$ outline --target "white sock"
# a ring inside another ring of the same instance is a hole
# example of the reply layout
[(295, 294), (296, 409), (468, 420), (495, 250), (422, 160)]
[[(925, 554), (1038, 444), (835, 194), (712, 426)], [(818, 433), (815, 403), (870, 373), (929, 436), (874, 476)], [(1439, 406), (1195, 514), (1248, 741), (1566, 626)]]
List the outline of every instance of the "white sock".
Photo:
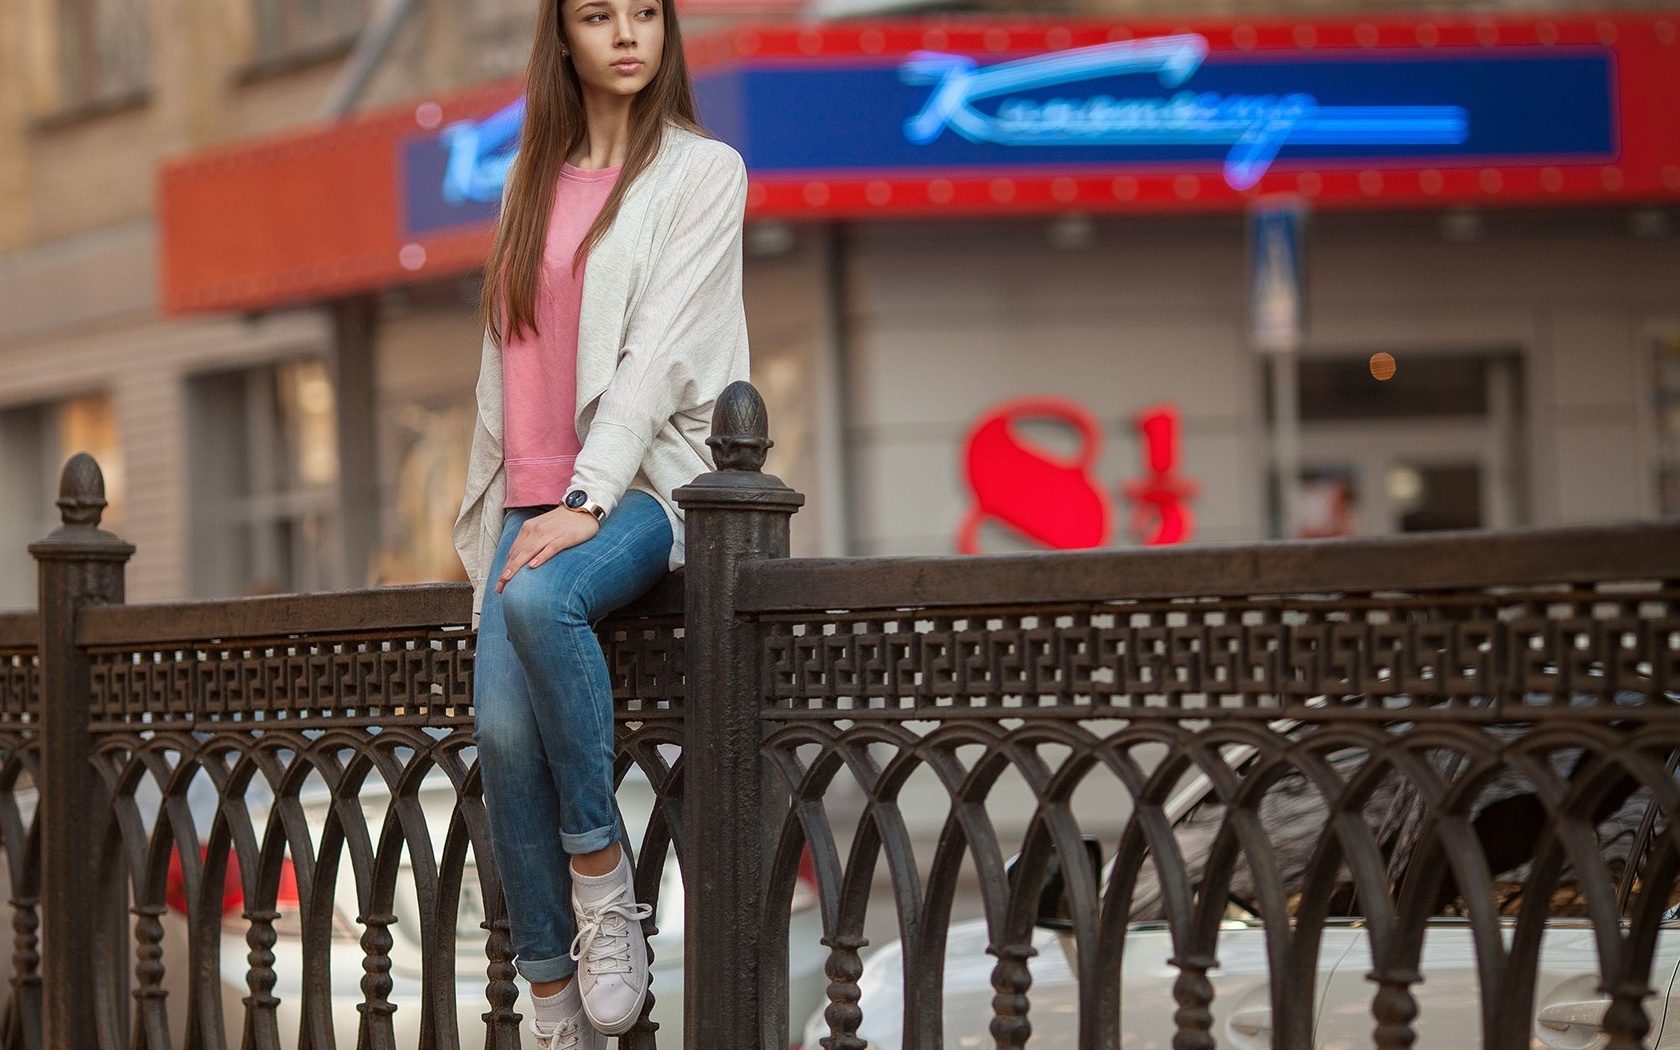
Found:
[(578, 983), (574, 977), (561, 991), (549, 996), (531, 995), (536, 1020), (546, 1025), (553, 1025), (576, 1015), (581, 1009), (581, 999)]
[(573, 866), (571, 873), (572, 880), (582, 901), (596, 901), (618, 886), (631, 883), (627, 854), (621, 851), (620, 859), (614, 869), (606, 875), (594, 876), (583, 875)]

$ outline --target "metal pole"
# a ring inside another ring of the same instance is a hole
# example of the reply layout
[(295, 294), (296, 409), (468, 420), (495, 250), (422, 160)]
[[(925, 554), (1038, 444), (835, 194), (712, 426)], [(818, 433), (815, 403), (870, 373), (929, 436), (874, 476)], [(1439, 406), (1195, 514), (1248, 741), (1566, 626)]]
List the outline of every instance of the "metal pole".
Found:
[(373, 585), (370, 573), (379, 539), (377, 475), (377, 385), (374, 342), (378, 319), (378, 303), (372, 295), (337, 300), (331, 306), (334, 323), (334, 341), (329, 363), (334, 396), (338, 469), (337, 527), (339, 564), (336, 578), (328, 576), (324, 582), (330, 587), (358, 588)]
[(415, 0), (384, 0), (358, 35), (350, 56), (340, 70), (320, 111), (323, 119), (338, 120), (348, 116), (355, 108), (397, 33), (416, 6)]
[(1300, 422), (1298, 388), (1298, 353), (1294, 348), (1270, 353), (1273, 448), (1273, 459), (1278, 495), (1280, 539), (1290, 539), (1298, 535), (1300, 525), (1299, 492), (1300, 460)]
[(88, 658), (74, 640), (77, 611), (87, 605), (121, 604), (124, 599), (124, 566), (136, 548), (98, 527), (106, 503), (102, 473), (92, 456), (78, 452), (63, 468), (58, 501), (63, 525), (28, 549), (38, 562), (41, 694), (41, 777), (38, 819), (41, 832), (43, 1045), (58, 1050), (96, 1050), (98, 1032), (93, 1020), (102, 1010), (126, 1010), (127, 1003), (100, 1003), (105, 989), (94, 960), (95, 926), (108, 912), (96, 906), (98, 845), (93, 832), (103, 822), (92, 819), (99, 786), (91, 763), (92, 737), (88, 726), (91, 685)]
[(823, 251), (824, 285), (823, 314), (812, 384), (814, 394), (813, 427), (817, 490), (821, 495), (816, 509), (823, 557), (842, 557), (855, 554), (856, 539), (860, 532), (857, 498), (859, 491), (856, 456), (850, 436), (852, 413), (850, 293), (848, 273), (851, 239), (844, 224), (831, 224), (824, 232)]
[(1270, 356), (1273, 477), (1276, 485), (1279, 538), (1295, 538), (1301, 525), (1298, 491), (1300, 468), (1300, 423), (1297, 364), (1305, 333), (1306, 203), (1295, 196), (1273, 196), (1258, 201), (1250, 208), (1248, 256), (1251, 336), (1256, 349)]
[(726, 389), (716, 405), (710, 444), (718, 468), (673, 493), (686, 518), (686, 566), (683, 830), (686, 908), (683, 1046), (713, 1050), (756, 1050), (763, 1028), (780, 1013), (761, 1002), (759, 966), (765, 878), (765, 766), (761, 757), (762, 722), (757, 629), (738, 615), (734, 598), (742, 564), (788, 556), (790, 518), (805, 498), (761, 470), (770, 443), (763, 400), (749, 384), (740, 381)]

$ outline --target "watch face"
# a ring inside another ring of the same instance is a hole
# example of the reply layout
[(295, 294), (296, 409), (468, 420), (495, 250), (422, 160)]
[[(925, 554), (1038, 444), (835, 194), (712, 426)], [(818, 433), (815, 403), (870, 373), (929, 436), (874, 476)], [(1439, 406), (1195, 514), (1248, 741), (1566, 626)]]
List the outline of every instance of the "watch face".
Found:
[(587, 502), (588, 498), (587, 493), (580, 489), (575, 489), (565, 495), (564, 502), (567, 507), (574, 510), (580, 508)]

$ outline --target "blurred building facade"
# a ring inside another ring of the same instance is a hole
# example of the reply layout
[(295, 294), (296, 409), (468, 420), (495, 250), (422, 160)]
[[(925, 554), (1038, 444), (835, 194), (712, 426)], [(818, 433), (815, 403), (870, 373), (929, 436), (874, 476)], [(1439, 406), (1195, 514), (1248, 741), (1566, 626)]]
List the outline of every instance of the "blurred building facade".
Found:
[[(366, 575), (347, 565), (342, 522), (373, 511), (367, 491), (344, 491), (337, 416), (368, 416), (375, 406), (335, 397), (338, 331), (354, 327), (358, 305), (308, 307), (246, 315), (166, 316), (160, 307), (155, 174), (169, 156), (320, 120), (346, 74), (374, 4), (352, 0), (21, 0), (0, 5), (0, 481), (0, 606), (33, 603), (33, 569), (21, 547), (49, 527), (58, 466), (69, 452), (86, 447), (104, 464), (113, 505), (107, 520), (140, 547), (127, 578), (134, 599), (356, 584)], [(370, 105), (518, 71), (529, 18), (522, 3), (443, 0), (405, 24), (361, 97)]]
[[(422, 108), (434, 98), (488, 112), (506, 101), (530, 43), (526, 0), (235, 0), (20, 0), (0, 6), (0, 608), (30, 604), (35, 583), (24, 546), (49, 528), (58, 463), (77, 448), (95, 452), (108, 471), (112, 526), (140, 547), (128, 575), (133, 600), (405, 582), (458, 575), (448, 536), (464, 465), (478, 348), (472, 256), (483, 229), (418, 255), (324, 261), (301, 280), (170, 299), (171, 243), (280, 243), (253, 210), (171, 215), (157, 181), (168, 166), (214, 179), (353, 140), (363, 112), (437, 124)], [(1133, 486), (1149, 476), (1152, 450), (1137, 417), (1152, 405), (1175, 406), (1172, 471), (1193, 485), (1194, 540), (1258, 540), (1278, 528), (1268, 481), (1267, 367), (1249, 341), (1249, 251), (1241, 207), (1131, 207), (1115, 201), (1046, 203), (989, 184), (990, 200), (955, 214), (845, 206), (795, 179), (762, 184), (749, 223), (747, 289), (756, 381), (768, 397), (777, 446), (770, 467), (812, 498), (795, 525), (799, 553), (947, 553), (970, 525), (982, 550), (1034, 545), (1000, 520), (973, 521), (977, 497), (967, 459), (981, 423), (1024, 395), (1056, 397), (1056, 411), (1023, 414), (1004, 430), (1040, 472), (1017, 488), (1028, 505), (1060, 476), (1101, 491), (1109, 543), (1137, 542), (1151, 527)], [(1309, 529), (1324, 533), (1579, 522), (1680, 512), (1680, 239), (1674, 232), (1680, 186), (1585, 201), (1314, 208), (1300, 381), (1304, 505)], [(943, 26), (1020, 24), (1021, 4), (778, 4), (691, 0), (690, 39), (733, 38), (767, 18), (867, 16), (884, 32), (899, 18), (937, 16)], [(1228, 19), (1232, 5), (1089, 0), (1032, 6), (1033, 17)], [(1368, 13), (1390, 21), (1453, 19), (1455, 9), (1324, 3), (1268, 5), (1274, 16)], [(1375, 380), (1381, 353), (1394, 361), (1392, 380)]]

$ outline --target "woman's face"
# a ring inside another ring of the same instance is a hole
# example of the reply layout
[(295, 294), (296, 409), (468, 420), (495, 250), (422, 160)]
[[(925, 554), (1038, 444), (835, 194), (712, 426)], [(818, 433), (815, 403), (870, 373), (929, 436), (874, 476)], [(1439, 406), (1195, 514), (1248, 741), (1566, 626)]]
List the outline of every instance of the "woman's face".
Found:
[(570, 52), (569, 60), (577, 73), (586, 93), (597, 92), (629, 97), (639, 92), (656, 76), (662, 60), (665, 34), (663, 0), (560, 0), (563, 35)]

